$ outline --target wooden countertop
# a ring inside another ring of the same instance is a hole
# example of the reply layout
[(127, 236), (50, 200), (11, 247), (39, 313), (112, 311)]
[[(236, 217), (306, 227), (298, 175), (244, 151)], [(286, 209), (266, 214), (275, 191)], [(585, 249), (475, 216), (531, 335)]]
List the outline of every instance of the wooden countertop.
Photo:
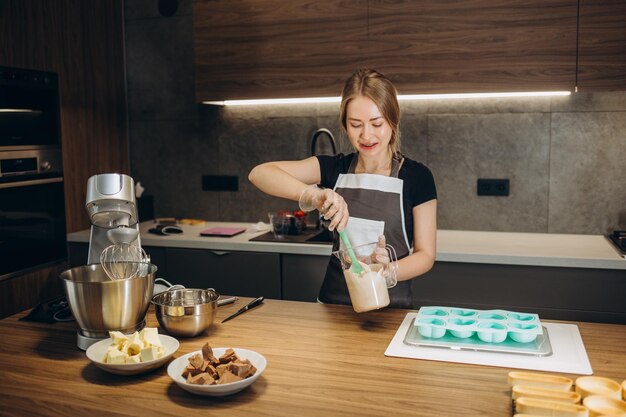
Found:
[[(214, 347), (239, 347), (258, 351), (268, 359), (268, 366), (263, 375), (249, 388), (231, 397), (216, 398), (195, 396), (180, 389), (167, 376), (166, 365), (151, 373), (133, 376), (119, 376), (106, 373), (90, 363), (83, 352), (76, 348), (76, 323), (57, 323), (51, 324), (17, 321), (24, 313), (0, 320), (0, 384), (1, 400), (0, 415), (32, 415), (183, 416), (213, 415), (236, 416), (382, 416), (511, 416), (510, 389), (507, 384), (507, 374), (511, 369), (388, 357), (384, 357), (384, 352), (408, 310), (387, 309), (356, 315), (351, 307), (273, 300), (224, 324), (218, 322), (250, 300), (242, 298), (237, 304), (219, 307), (215, 325), (204, 335), (189, 339), (180, 339), (181, 345), (175, 357), (197, 350), (207, 341)], [(595, 374), (620, 381), (626, 379), (626, 326), (591, 323), (577, 323)], [(148, 326), (158, 326), (151, 311), (148, 317)]]
[[(438, 230), (436, 260), (442, 262), (458, 262), (473, 263), (604, 269), (626, 270), (626, 261), (609, 242), (607, 238), (601, 235), (586, 235), (539, 233), (490, 232), (481, 231)], [(155, 225), (152, 221), (140, 223), (142, 245), (147, 246), (202, 249), (221, 251), (243, 251), (330, 256), (331, 252), (331, 244), (258, 242), (249, 240), (266, 232), (255, 231), (252, 223), (207, 222), (201, 226), (181, 225), (184, 232), (176, 235), (162, 236), (152, 234), (147, 231)], [(204, 237), (199, 235), (200, 231), (210, 227), (244, 227), (246, 232), (229, 238), (219, 237)], [(89, 229), (68, 234), (68, 242), (89, 242)]]

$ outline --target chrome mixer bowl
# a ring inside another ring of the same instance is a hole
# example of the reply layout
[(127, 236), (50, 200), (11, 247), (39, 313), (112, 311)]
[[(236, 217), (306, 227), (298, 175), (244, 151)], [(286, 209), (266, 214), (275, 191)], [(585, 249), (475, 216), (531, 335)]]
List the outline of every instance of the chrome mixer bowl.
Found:
[(188, 288), (165, 291), (154, 296), (152, 300), (155, 307), (155, 313), (160, 326), (167, 331), (170, 335), (178, 337), (191, 337), (199, 335), (208, 329), (214, 321), (217, 309), (217, 301), (219, 294), (212, 289), (191, 289)]
[(107, 275), (100, 264), (95, 264), (76, 267), (65, 271), (60, 274), (67, 299), (73, 315), (77, 322), (81, 332), (84, 336), (96, 338), (105, 338), (109, 336), (108, 332), (114, 330), (126, 333), (130, 333), (143, 328), (153, 292), (155, 276), (157, 268), (154, 264), (140, 264), (140, 272), (135, 278), (120, 280), (111, 280)]

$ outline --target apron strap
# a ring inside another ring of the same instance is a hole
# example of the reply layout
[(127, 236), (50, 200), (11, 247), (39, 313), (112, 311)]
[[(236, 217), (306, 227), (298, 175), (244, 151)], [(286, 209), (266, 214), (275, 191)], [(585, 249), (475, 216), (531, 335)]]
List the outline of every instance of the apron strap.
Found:
[(392, 158), (392, 167), (390, 175), (390, 177), (397, 178), (398, 178), (399, 174), (399, 172), (403, 164), (404, 160), (404, 156), (398, 153)]

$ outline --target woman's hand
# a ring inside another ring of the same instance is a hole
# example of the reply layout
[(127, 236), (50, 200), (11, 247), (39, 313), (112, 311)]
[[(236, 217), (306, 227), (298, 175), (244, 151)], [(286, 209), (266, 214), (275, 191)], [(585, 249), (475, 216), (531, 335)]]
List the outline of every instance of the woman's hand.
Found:
[(386, 279), (387, 285), (390, 288), (397, 284), (397, 278), (396, 273), (397, 267), (396, 263), (392, 263), (390, 258), (389, 249), (387, 248), (385, 236), (381, 235), (378, 239), (374, 252), (372, 255), (373, 261), (377, 263), (382, 265), (382, 276)]
[(348, 222), (349, 216), (347, 205), (344, 199), (337, 193), (330, 189), (323, 189), (314, 185), (306, 188), (302, 191), (299, 201), (300, 208), (304, 211), (310, 211), (317, 208), (326, 220), (331, 220), (329, 227), (331, 231), (335, 229), (343, 230)]
[(322, 203), (319, 209), (320, 212), (326, 220), (331, 220), (329, 227), (329, 230), (342, 230), (346, 227), (349, 217), (347, 204), (342, 196), (330, 189), (324, 189), (322, 198), (321, 199)]

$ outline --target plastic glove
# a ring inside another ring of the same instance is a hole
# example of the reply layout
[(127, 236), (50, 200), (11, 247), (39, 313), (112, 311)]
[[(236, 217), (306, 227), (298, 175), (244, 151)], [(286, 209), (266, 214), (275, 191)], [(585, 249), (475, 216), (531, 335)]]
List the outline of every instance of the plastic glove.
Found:
[(306, 212), (318, 209), (326, 220), (331, 220), (329, 227), (331, 231), (335, 229), (343, 230), (348, 222), (349, 215), (347, 205), (342, 197), (337, 193), (330, 189), (326, 189), (320, 188), (315, 185), (310, 185), (303, 190), (300, 195), (299, 202), (300, 209)]
[(377, 263), (382, 265), (382, 276), (385, 278), (388, 288), (394, 287), (397, 283), (397, 263), (391, 261), (390, 250), (386, 243), (385, 235), (381, 235), (378, 239), (374, 252), (372, 255), (372, 260)]

